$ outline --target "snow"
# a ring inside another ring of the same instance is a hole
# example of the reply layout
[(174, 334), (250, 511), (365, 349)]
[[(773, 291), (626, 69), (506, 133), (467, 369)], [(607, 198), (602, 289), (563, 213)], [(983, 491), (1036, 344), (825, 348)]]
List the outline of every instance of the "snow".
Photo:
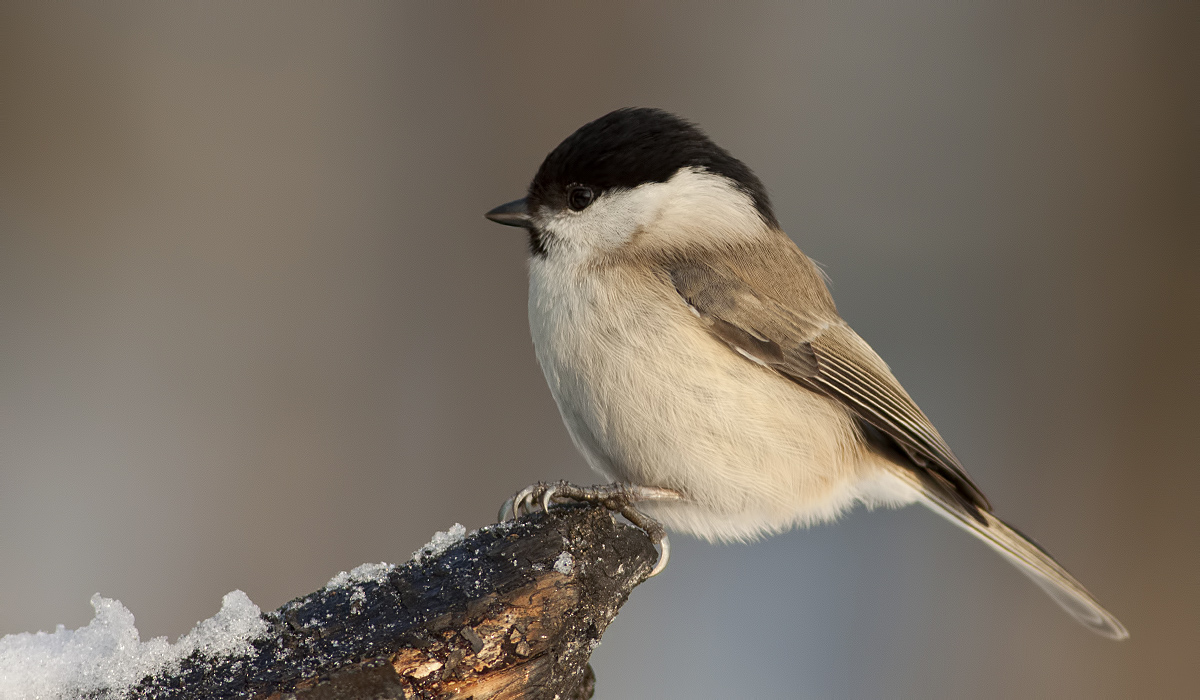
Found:
[(131, 612), (118, 601), (95, 595), (90, 599), (96, 614), (90, 624), (75, 630), (68, 630), (60, 624), (54, 633), (41, 632), (13, 634), (0, 638), (0, 700), (43, 700), (76, 698), (89, 694), (98, 698), (117, 697), (127, 692), (146, 676), (171, 671), (196, 650), (211, 658), (253, 653), (252, 641), (266, 633), (268, 625), (261, 617), (261, 611), (242, 591), (236, 590), (225, 595), (219, 613), (198, 623), (193, 630), (171, 645), (164, 636), (142, 642)]
[[(388, 574), (395, 569), (395, 565), (384, 562), (377, 563), (370, 563), (362, 564), (349, 572), (343, 571), (331, 579), (325, 586), (325, 590), (330, 591), (347, 587), (353, 584), (376, 582), (381, 583), (386, 579)], [(441, 536), (446, 533), (437, 533)]]
[(414, 553), (412, 559), (415, 563), (420, 564), (428, 560), (439, 556), (452, 546), (463, 540), (467, 534), (465, 527), (457, 522), (448, 531), (435, 533), (432, 540)]
[(574, 569), (574, 560), (572, 555), (567, 551), (562, 551), (554, 563), (554, 569), (559, 573), (565, 575), (570, 575)]
[[(269, 628), (259, 609), (241, 590), (225, 594), (220, 611), (171, 644), (164, 636), (142, 642), (132, 614), (120, 601), (95, 595), (90, 599), (95, 612), (90, 624), (70, 631), (60, 624), (55, 632), (20, 633), (0, 637), (0, 700), (73, 700), (82, 697), (104, 700), (124, 696), (147, 676), (177, 671), (182, 661), (197, 652), (214, 662), (230, 655), (250, 656), (255, 653), (252, 641), (265, 635)], [(332, 578), (325, 586), (327, 592), (371, 582), (382, 583), (397, 566), (385, 562), (364, 564)], [(435, 533), (431, 541), (412, 555), (416, 564), (438, 557), (467, 536), (465, 527), (457, 523), (447, 531)], [(365, 602), (365, 593), (360, 586), (351, 593), (352, 601)], [(568, 571), (574, 565), (565, 551), (555, 565), (557, 569), (565, 557)]]
[(211, 618), (199, 622), (193, 630), (179, 640), (174, 646), (177, 660), (182, 660), (195, 651), (214, 658), (234, 655), (245, 656), (251, 655), (254, 650), (251, 642), (267, 633), (269, 625), (262, 617), (261, 611), (243, 591), (236, 590), (224, 595), (221, 610)]

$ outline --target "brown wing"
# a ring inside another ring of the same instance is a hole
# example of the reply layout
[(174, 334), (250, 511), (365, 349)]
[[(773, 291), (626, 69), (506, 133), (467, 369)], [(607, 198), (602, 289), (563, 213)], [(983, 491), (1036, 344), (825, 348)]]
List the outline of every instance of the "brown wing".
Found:
[(918, 472), (925, 483), (948, 493), (976, 518), (975, 508), (991, 511), (990, 505), (923, 412), (918, 408), (880, 358), (832, 309), (832, 302), (806, 312), (796, 300), (778, 298), (795, 286), (795, 273), (811, 275), (813, 284), (825, 289), (810, 261), (802, 260), (808, 266), (778, 271), (778, 265), (757, 265), (740, 273), (719, 261), (675, 262), (668, 266), (669, 277), (682, 298), (708, 326), (713, 334), (739, 353), (762, 364), (806, 388), (837, 399), (866, 423), (891, 439), (907, 459), (901, 462)]

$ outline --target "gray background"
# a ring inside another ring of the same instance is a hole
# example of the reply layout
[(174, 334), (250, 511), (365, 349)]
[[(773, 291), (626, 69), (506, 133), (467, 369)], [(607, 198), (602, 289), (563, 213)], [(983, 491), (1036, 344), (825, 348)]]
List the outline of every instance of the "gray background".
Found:
[(268, 610), (363, 561), (402, 561), (437, 529), (487, 524), (506, 495), (537, 478), (592, 479), (568, 440), (534, 359), (525, 320), (525, 245), (520, 233), (484, 222), (482, 211), (520, 195), (544, 154), (577, 126), (621, 105), (659, 105), (696, 120), (769, 183), (784, 227), (829, 271), (842, 313), (889, 362), (1005, 516), (1049, 546), (1132, 630), (1132, 641), (1117, 645), (1086, 633), (999, 558), (925, 511), (854, 513), (839, 523), (747, 545), (715, 546), (680, 537), (668, 572), (638, 589), (594, 656), (601, 698), (1034, 698), (1195, 697), (1200, 646), (1200, 520), (1197, 459), (1200, 224), (1200, 13), (1189, 3), (924, 5), (547, 3), (543, 4), (7, 3), (0, 16), (0, 633), (85, 625), (94, 591), (124, 601), (144, 635), (181, 635), (237, 587)]

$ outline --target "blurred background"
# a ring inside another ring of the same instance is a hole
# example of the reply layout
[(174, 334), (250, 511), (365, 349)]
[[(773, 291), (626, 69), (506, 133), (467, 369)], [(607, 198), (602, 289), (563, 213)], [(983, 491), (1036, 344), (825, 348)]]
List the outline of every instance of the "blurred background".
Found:
[(599, 698), (1196, 698), (1200, 630), (1200, 401), (1200, 12), (1194, 3), (989, 4), (699, 3), (8, 3), (0, 4), (0, 634), (86, 625), (95, 591), (126, 603), (144, 636), (184, 634), (237, 587), (268, 610), (365, 561), (403, 561), (436, 530), (487, 525), (506, 496), (536, 479), (594, 480), (571, 445), (534, 359), (526, 322), (525, 239), (481, 218), (487, 208), (520, 196), (544, 155), (576, 127), (621, 105), (661, 106), (698, 122), (769, 184), (784, 228), (830, 273), (841, 312), (893, 367), (1003, 515), (1046, 545), (1128, 625), (1133, 639), (1118, 645), (1085, 632), (1002, 559), (923, 509), (852, 514), (839, 523), (747, 545), (715, 546), (678, 536), (667, 573), (637, 589), (595, 654)]

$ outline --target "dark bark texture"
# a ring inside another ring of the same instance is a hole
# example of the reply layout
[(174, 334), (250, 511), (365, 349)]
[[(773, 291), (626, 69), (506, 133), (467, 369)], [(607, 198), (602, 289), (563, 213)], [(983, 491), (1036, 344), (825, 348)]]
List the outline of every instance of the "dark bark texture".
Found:
[(644, 532), (616, 521), (608, 510), (590, 506), (564, 506), (551, 512), (481, 529), (437, 556), (399, 566), (379, 580), (354, 583), (298, 598), (263, 616), (272, 625), (269, 634), (253, 643), (254, 652), (244, 657), (207, 658), (198, 651), (173, 673), (146, 678), (128, 697), (154, 699), (242, 698), (259, 700), (436, 699), (590, 698), (595, 682), (587, 659), (632, 589), (646, 577), (658, 555)]

